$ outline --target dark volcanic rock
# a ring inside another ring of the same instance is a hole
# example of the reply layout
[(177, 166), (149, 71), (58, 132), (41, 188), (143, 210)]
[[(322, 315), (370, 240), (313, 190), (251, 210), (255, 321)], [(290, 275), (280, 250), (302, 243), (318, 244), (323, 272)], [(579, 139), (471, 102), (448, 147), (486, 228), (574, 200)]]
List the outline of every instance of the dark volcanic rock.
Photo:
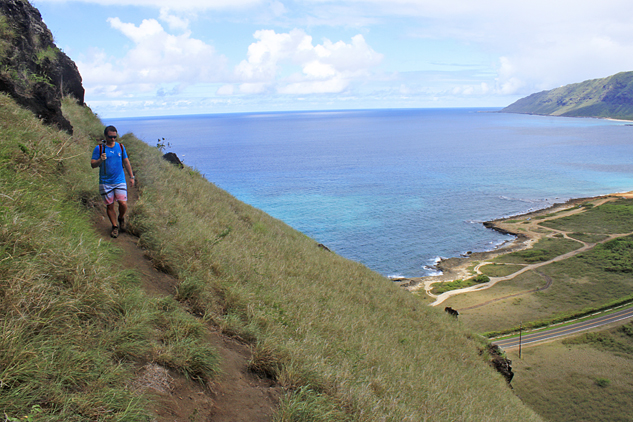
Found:
[(506, 380), (509, 385), (513, 378), (514, 374), (511, 366), (512, 362), (511, 360), (504, 357), (503, 353), (499, 347), (495, 345), (491, 345), (488, 349), (489, 354), (491, 355), (491, 359), (490, 363), (497, 371), (503, 375)]
[(81, 77), (74, 62), (55, 46), (52, 35), (44, 23), (38, 10), (27, 1), (19, 0), (0, 0), (0, 90), (15, 99), (17, 103), (30, 110), (45, 122), (72, 133), (72, 127), (61, 113), (61, 96), (71, 95), (83, 106), (84, 100), (84, 90)]
[(163, 155), (163, 159), (181, 168), (185, 167), (179, 158), (176, 154), (172, 152), (169, 152)]

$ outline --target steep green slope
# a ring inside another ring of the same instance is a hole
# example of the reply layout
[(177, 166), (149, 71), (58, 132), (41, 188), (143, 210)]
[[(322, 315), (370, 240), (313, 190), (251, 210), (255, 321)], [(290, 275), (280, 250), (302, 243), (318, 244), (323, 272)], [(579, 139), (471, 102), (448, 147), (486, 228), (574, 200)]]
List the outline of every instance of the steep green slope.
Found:
[(502, 110), (502, 112), (575, 117), (594, 117), (624, 119), (633, 119), (633, 72), (622, 72), (606, 78), (585, 81), (581, 83), (567, 85), (553, 90), (536, 93), (519, 100)]
[[(128, 135), (123, 138), (135, 166), (141, 197), (132, 212), (130, 226), (157, 265), (180, 279), (176, 298), (201, 320), (253, 345), (252, 370), (275, 380), (286, 391), (275, 420), (286, 421), (385, 421), (455, 420), (535, 421), (540, 419), (515, 396), (481, 354), (483, 344), (441, 311), (424, 305), (418, 299), (367, 268), (319, 248), (313, 240), (217, 188), (190, 168), (178, 169), (161, 160), (159, 151)], [(47, 128), (1, 95), (0, 215), (2, 219), (0, 269), (0, 408), (13, 418), (31, 413), (35, 420), (146, 420), (146, 399), (129, 390), (124, 382), (132, 377), (135, 364), (154, 360), (205, 381), (213, 375), (213, 353), (202, 341), (195, 322), (167, 301), (149, 300), (134, 283), (134, 275), (115, 272), (116, 252), (99, 241), (89, 225), (89, 214), (81, 204), (95, 202), (96, 180), (88, 165), (91, 140), (101, 127), (90, 112), (67, 100), (64, 112), (75, 128), (74, 138)]]
[(227, 332), (254, 344), (252, 369), (276, 380), (288, 392), (279, 412), (279, 420), (391, 420), (395, 421), (448, 420), (538, 420), (536, 416), (523, 406), (481, 356), (482, 344), (442, 311), (425, 305), (416, 297), (398, 288), (385, 278), (361, 265), (319, 248), (316, 242), (266, 214), (243, 203), (208, 182), (192, 169), (179, 169), (163, 162), (156, 151), (128, 134), (124, 139), (134, 161), (141, 190), (141, 199), (132, 212), (131, 224), (157, 265), (180, 278), (178, 298), (193, 311)]
[(78, 125), (74, 137), (46, 126), (29, 112), (20, 108), (4, 94), (0, 94), (0, 417), (4, 421), (30, 420), (41, 421), (150, 421), (148, 398), (141, 392), (128, 388), (138, 367), (148, 362), (154, 362), (205, 382), (215, 373), (218, 358), (212, 348), (202, 340), (204, 326), (180, 307), (173, 299), (150, 299), (140, 290), (137, 273), (120, 271), (118, 263), (120, 251), (97, 237), (91, 222), (91, 215), (81, 203), (96, 203), (95, 179), (88, 164), (91, 139), (104, 128), (94, 115), (76, 105)]

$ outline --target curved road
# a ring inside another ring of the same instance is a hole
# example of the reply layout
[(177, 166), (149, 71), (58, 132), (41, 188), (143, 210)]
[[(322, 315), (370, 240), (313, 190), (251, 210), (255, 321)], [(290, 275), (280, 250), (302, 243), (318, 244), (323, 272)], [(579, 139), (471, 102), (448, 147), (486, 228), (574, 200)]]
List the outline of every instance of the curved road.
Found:
[[(633, 306), (610, 314), (601, 316), (569, 325), (551, 329), (543, 329), (536, 332), (530, 332), (522, 335), (521, 344), (525, 346), (554, 340), (561, 337), (577, 334), (583, 331), (618, 322), (626, 319), (633, 318)], [(514, 338), (493, 341), (493, 344), (497, 345), (503, 349), (507, 350), (519, 347), (519, 337), (512, 337)]]

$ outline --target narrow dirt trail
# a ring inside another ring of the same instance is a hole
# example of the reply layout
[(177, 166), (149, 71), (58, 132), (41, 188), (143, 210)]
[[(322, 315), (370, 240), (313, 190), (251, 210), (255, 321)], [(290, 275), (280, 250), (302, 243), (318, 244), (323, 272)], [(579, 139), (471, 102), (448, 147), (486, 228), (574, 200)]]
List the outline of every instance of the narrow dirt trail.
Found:
[[(161, 382), (147, 383), (153, 385), (147, 389), (147, 393), (154, 397), (156, 405), (152, 410), (155, 422), (191, 421), (220, 422), (269, 422), (278, 404), (281, 389), (269, 380), (259, 378), (247, 370), (247, 363), (251, 356), (250, 347), (223, 335), (209, 327), (206, 339), (218, 350), (221, 357), (221, 374), (208, 389), (174, 372), (150, 363), (139, 371), (139, 378), (161, 376)], [(143, 288), (147, 294), (153, 297), (173, 296), (177, 283), (176, 279), (156, 269), (138, 246), (138, 237), (123, 232), (116, 240), (110, 237), (111, 225), (105, 214), (105, 209), (100, 205), (94, 219), (97, 232), (105, 241), (112, 242), (124, 251), (119, 261), (123, 268), (135, 270), (141, 278)], [(132, 208), (138, 196), (136, 189), (130, 188), (128, 205)]]

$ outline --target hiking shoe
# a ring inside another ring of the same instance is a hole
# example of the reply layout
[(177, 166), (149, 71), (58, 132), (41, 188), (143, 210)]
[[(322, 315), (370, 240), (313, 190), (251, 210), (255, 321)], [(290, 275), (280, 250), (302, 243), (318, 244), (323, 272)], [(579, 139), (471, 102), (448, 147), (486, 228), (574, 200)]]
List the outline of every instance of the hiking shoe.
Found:
[(119, 234), (119, 227), (115, 226), (113, 226), (111, 233), (111, 237), (113, 238), (117, 238)]
[(118, 219), (119, 226), (118, 226), (120, 231), (123, 232), (125, 232), (126, 227), (125, 220), (123, 219)]

